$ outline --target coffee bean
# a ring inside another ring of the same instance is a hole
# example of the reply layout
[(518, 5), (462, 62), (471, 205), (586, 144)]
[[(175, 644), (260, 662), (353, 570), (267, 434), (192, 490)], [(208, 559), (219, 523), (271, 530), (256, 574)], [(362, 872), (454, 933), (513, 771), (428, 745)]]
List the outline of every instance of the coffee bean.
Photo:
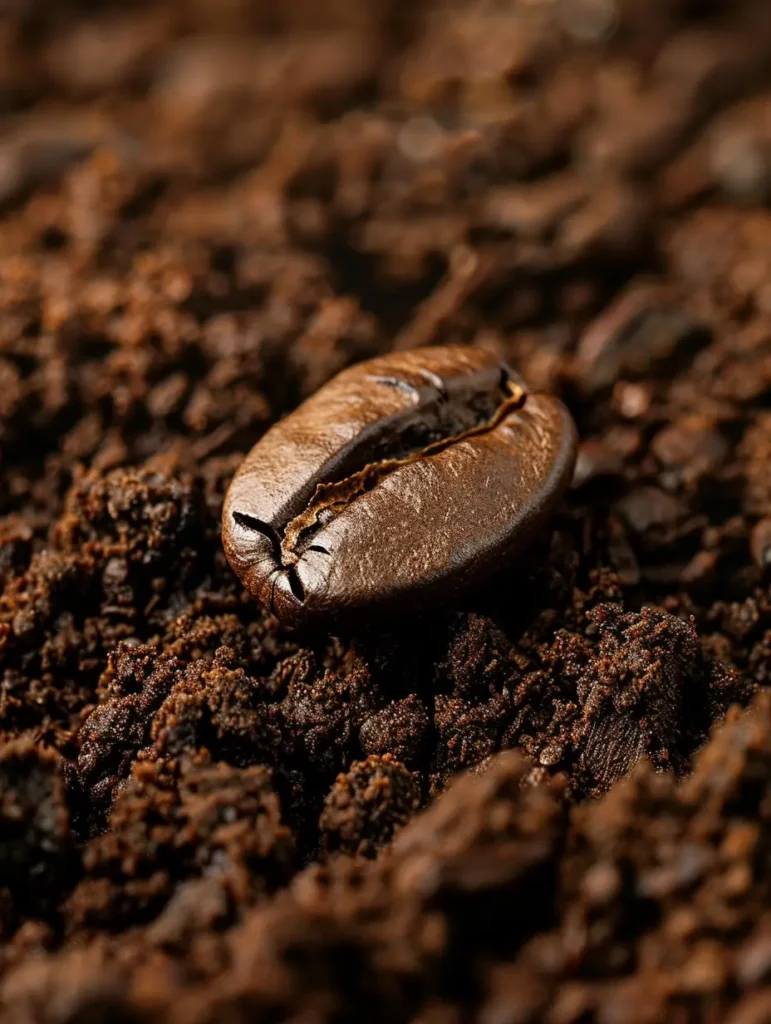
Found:
[(480, 349), (454, 346), (422, 349), (380, 357), (345, 370), (264, 435), (240, 466), (225, 498), (222, 540), (231, 565), (251, 594), (285, 623), (351, 618), (370, 611), (401, 613), (448, 605), (460, 595), (487, 581), (532, 543), (569, 484), (575, 460), (577, 434), (568, 410), (553, 396), (528, 394), (520, 378), (491, 354)]

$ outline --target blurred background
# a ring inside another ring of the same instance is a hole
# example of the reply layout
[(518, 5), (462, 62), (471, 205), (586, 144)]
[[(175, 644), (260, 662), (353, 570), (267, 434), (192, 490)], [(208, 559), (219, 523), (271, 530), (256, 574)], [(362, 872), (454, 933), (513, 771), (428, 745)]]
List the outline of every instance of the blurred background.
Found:
[[(749, 309), (761, 334), (770, 310), (767, 203), (771, 197), (771, 26), (766, 3), (674, 0), (468, 0), (464, 3), (387, 0), (161, 0), (147, 4), (3, 1), (0, 34), (0, 436), (5, 483), (0, 512), (21, 510), (44, 531), (70, 480), (74, 461), (103, 471), (174, 449), (183, 464), (245, 450), (263, 428), (349, 362), (391, 348), (457, 340), (490, 346), (511, 358), (534, 386), (557, 390), (569, 399), (585, 436), (579, 479), (611, 475), (645, 452), (642, 420), (703, 413), (713, 425), (769, 386), (768, 358), (753, 348), (750, 372), (741, 371)], [(690, 358), (714, 329), (732, 338), (688, 382), (657, 397), (646, 379)], [(609, 319), (587, 328), (615, 300)]]

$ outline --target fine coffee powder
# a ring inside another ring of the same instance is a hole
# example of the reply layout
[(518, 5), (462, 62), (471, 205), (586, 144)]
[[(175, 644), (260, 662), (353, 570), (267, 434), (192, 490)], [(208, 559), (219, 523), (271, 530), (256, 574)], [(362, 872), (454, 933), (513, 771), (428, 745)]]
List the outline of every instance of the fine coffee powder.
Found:
[(484, 350), (458, 347), (423, 349), (377, 358), (345, 371), (267, 433), (248, 456), (229, 489), (223, 510), (223, 540), (229, 561), (251, 593), (284, 622), (292, 624), (322, 616), (326, 619), (451, 607), (458, 597), (499, 573), (538, 536), (568, 486), (575, 461), (576, 431), (569, 413), (558, 399), (529, 393), (511, 370)]

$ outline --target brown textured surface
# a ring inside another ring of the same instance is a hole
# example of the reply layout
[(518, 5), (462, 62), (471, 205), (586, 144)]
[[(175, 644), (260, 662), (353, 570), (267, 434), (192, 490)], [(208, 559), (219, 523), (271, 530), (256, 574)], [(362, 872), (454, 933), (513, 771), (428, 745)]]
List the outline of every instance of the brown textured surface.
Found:
[[(771, 592), (770, 28), (765, 0), (564, 0), (540, 3), (261, 2), (16, 3), (0, 21), (0, 1006), (11, 1024), (243, 1024), (248, 1021), (546, 1024), (760, 1024), (771, 1017)], [(559, 397), (575, 416), (581, 439), (574, 486), (529, 557), (473, 596), (427, 620), (292, 636), (240, 589), (219, 543), (223, 495), (241, 460), (265, 431), (349, 365), (393, 351), (469, 343), (516, 367), (534, 391)]]

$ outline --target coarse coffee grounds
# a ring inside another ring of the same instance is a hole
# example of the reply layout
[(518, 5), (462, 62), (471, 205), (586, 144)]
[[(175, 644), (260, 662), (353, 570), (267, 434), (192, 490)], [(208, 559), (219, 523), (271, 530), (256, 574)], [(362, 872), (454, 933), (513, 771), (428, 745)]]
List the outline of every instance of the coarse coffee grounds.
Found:
[[(13, 0), (0, 17), (0, 1019), (16, 1024), (244, 1024), (248, 1021), (528, 1024), (762, 1023), (771, 1020), (771, 79), (771, 25), (765, 0), (466, 0), (102, 2)], [(483, 348), (569, 407), (582, 438), (572, 489), (530, 554), (458, 604), (405, 621), (290, 632), (254, 603), (228, 566), (220, 539), (223, 496), (245, 455), (265, 432), (349, 365), (391, 352), (459, 342)]]

